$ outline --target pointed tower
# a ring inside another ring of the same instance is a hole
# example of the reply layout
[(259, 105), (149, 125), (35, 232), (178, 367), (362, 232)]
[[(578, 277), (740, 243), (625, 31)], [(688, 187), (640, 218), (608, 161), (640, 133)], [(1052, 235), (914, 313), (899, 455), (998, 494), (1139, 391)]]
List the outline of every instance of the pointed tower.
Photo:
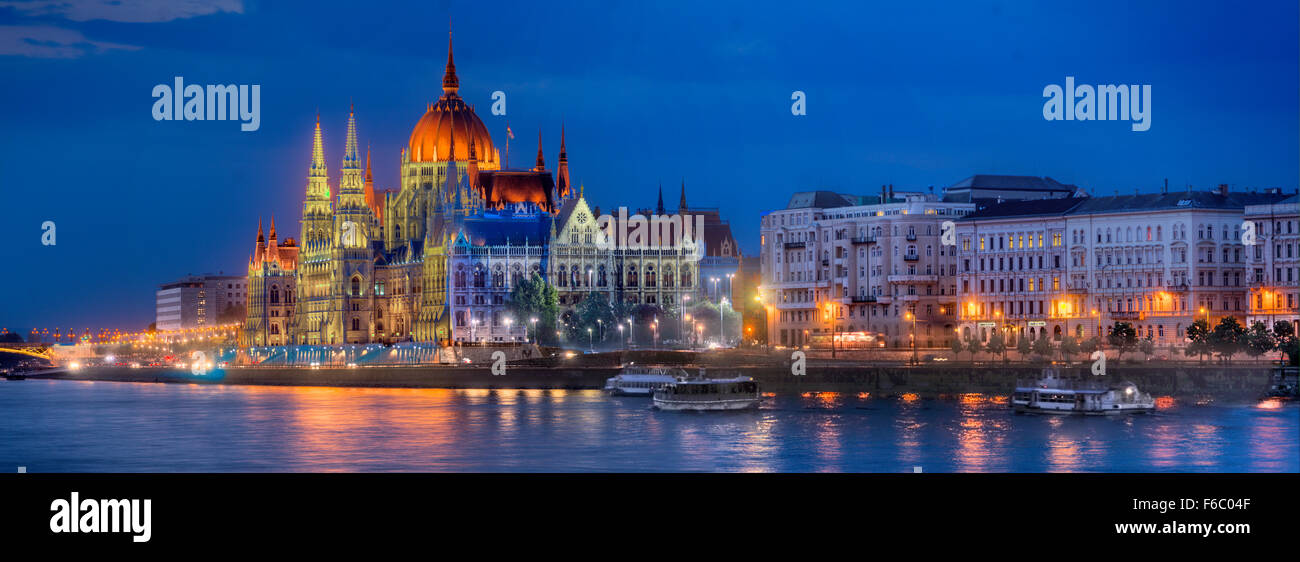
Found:
[(449, 29), (448, 57), (443, 80), (443, 89), (445, 94), (457, 94), (459, 83), (455, 70), (453, 51), (452, 33)]
[(665, 215), (665, 208), (663, 198), (663, 192), (662, 183), (660, 182), (658, 190), (658, 199), (656, 209), (656, 214), (661, 215)]
[(541, 130), (539, 127), (538, 144), (538, 148), (536, 164), (534, 171), (540, 172), (545, 170), (543, 151), (542, 134)]
[(348, 208), (365, 206), (365, 191), (363, 173), (359, 156), (357, 137), (357, 131), (354, 107), (351, 106), (347, 123), (345, 149), (342, 164), (339, 188), (339, 204), (337, 210)]
[[(328, 174), (324, 155), (319, 113), (316, 120), (307, 190), (300, 223), (301, 259), (312, 264), (331, 260), (335, 228), (333, 208), (328, 183)], [(320, 287), (330, 287), (331, 268), (316, 267), (301, 273), (295, 286), (297, 306), (294, 307), (289, 329), (295, 343), (309, 344), (330, 343), (323, 329), (329, 304), (328, 297), (321, 293)]]
[(556, 181), (556, 190), (559, 196), (557, 199), (562, 202), (572, 197), (567, 155), (565, 132), (565, 128), (562, 124), (561, 142), (558, 160), (558, 165)]
[(256, 243), (257, 247), (259, 251), (263, 249), (265, 245), (265, 240), (263, 227), (261, 219), (259, 217), (258, 233)]
[(687, 202), (686, 198), (684, 176), (681, 185), (681, 192), (678, 211), (679, 213), (683, 212), (687, 210)]

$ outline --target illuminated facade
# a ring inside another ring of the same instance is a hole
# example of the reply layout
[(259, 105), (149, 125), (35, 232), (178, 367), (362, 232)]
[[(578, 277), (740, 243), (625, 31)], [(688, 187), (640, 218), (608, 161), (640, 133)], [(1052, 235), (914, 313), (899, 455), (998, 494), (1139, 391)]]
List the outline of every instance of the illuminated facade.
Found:
[(961, 335), (986, 340), (994, 333), (1006, 333), (1009, 346), (1022, 334), (1032, 339), (1045, 336), (1058, 340), (1068, 333), (1078, 338), (1106, 335), (1106, 327), (1119, 320), (1134, 325), (1140, 338), (1149, 338), (1161, 345), (1182, 344), (1186, 329), (1194, 320), (1208, 318), (1212, 325), (1224, 316), (1233, 316), (1243, 323), (1248, 312), (1247, 252), (1240, 241), (1244, 207), (1281, 198), (1278, 194), (1230, 193), (1223, 187), (1213, 192), (1187, 192), (1004, 202), (973, 213), (957, 223)]
[(243, 346), (283, 345), (289, 342), (289, 326), (293, 317), (296, 292), (298, 248), (294, 238), (288, 238), (283, 244), (278, 241), (275, 223), (272, 217), (269, 240), (265, 238), (260, 222), (254, 252), (249, 262), (247, 278), (246, 315), (240, 340)]
[[(349, 114), (338, 190), (331, 190), (320, 123), (316, 123), (301, 222), (301, 248), (294, 247), (296, 261), (285, 257), (284, 245), (273, 251), (260, 242), (249, 269), (249, 283), (266, 295), (250, 297), (245, 342), (250, 345), (289, 344), (325, 345), (378, 342), (509, 342), (527, 339), (525, 321), (509, 317), (509, 294), (519, 281), (536, 274), (558, 287), (564, 308), (571, 308), (592, 290), (608, 290), (611, 300), (670, 306), (698, 287), (698, 252), (692, 240), (677, 240), (667, 248), (629, 250), (608, 245), (599, 247), (594, 213), (572, 185), (563, 129), (557, 169), (547, 169), (539, 133), (536, 164), (528, 169), (505, 169), (485, 125), (458, 94), (459, 84), (450, 43), (440, 99), (426, 107), (401, 155), (398, 189), (375, 191), (370, 156), (361, 164), (355, 111)], [(289, 316), (281, 327), (281, 313)]]
[(767, 308), (768, 338), (774, 345), (801, 346), (833, 336), (844, 345), (906, 347), (916, 338), (918, 347), (944, 346), (954, 333), (957, 273), (952, 248), (941, 244), (941, 222), (958, 219), (976, 208), (973, 203), (944, 201), (928, 193), (895, 193), (891, 188), (877, 196), (849, 196), (824, 191), (796, 193), (786, 208), (766, 214), (761, 221), (762, 300)]
[(1271, 204), (1249, 205), (1245, 207), (1244, 220), (1254, 222), (1257, 244), (1246, 249), (1249, 292), (1248, 323), (1261, 322), (1270, 327), (1277, 321), (1290, 321), (1300, 333), (1300, 197), (1293, 195)]

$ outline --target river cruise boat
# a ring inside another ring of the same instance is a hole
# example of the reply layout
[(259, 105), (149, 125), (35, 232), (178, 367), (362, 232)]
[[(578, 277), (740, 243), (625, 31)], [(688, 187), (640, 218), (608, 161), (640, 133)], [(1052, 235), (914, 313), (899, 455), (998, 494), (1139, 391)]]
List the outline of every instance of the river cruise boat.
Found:
[(731, 378), (706, 378), (701, 368), (701, 375), (694, 377), (682, 377), (654, 392), (653, 398), (655, 407), (661, 410), (685, 411), (715, 411), (753, 409), (758, 407), (762, 400), (758, 383), (748, 376), (739, 376)]
[(617, 396), (631, 396), (650, 397), (657, 390), (664, 386), (675, 382), (680, 378), (688, 376), (685, 370), (674, 368), (641, 367), (627, 367), (622, 370), (619, 375), (607, 379), (603, 391), (610, 395)]
[(1011, 402), (1013, 409), (1019, 413), (1107, 415), (1138, 413), (1148, 413), (1154, 410), (1155, 402), (1149, 393), (1140, 392), (1132, 382), (1113, 383), (1085, 378), (1063, 378), (1055, 368), (1046, 368), (1038, 379), (1018, 381)]

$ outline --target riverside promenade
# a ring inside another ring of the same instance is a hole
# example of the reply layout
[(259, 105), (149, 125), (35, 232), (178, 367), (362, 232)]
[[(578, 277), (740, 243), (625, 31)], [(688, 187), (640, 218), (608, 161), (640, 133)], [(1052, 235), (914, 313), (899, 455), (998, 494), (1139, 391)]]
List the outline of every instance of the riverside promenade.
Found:
[[(472, 389), (599, 389), (625, 365), (679, 366), (692, 373), (703, 367), (707, 375), (748, 375), (759, 381), (765, 391), (780, 393), (830, 392), (867, 393), (883, 396), (914, 394), (923, 398), (972, 393), (1002, 395), (1011, 393), (1017, 379), (1035, 378), (1045, 364), (1013, 362), (939, 362), (913, 366), (900, 363), (854, 359), (808, 358), (803, 376), (792, 375), (791, 362), (785, 354), (730, 351), (701, 353), (642, 350), (560, 356), (506, 363), (504, 374), (494, 376), (490, 364), (353, 367), (232, 366), (197, 375), (184, 370), (164, 368), (95, 367), (32, 373), (29, 378), (146, 383)], [(1140, 388), (1157, 396), (1236, 401), (1258, 400), (1268, 386), (1270, 368), (1267, 363), (1196, 364), (1188, 363), (1145, 362), (1109, 364), (1107, 380), (1135, 382)], [(1058, 366), (1068, 375), (1091, 376), (1086, 362)]]

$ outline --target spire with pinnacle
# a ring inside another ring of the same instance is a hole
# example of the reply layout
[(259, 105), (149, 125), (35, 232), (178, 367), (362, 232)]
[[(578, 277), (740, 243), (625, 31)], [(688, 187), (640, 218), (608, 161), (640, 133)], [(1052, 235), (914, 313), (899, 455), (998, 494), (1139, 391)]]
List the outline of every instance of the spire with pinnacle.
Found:
[(307, 196), (307, 200), (329, 200), (328, 172), (325, 162), (322, 134), (320, 123), (320, 117), (318, 112), (314, 131), (311, 163), (309, 169)]
[(452, 36), (450, 28), (449, 30), (448, 57), (443, 80), (443, 86), (444, 94), (449, 96), (457, 93), (459, 84), (455, 69), (453, 53)]
[(259, 216), (258, 234), (257, 239), (257, 245), (260, 249), (265, 243), (265, 239), (262, 221)]
[(660, 182), (658, 190), (658, 200), (656, 210), (656, 214), (661, 215), (665, 215), (665, 208), (663, 199), (663, 195), (662, 182)]
[[(272, 241), (277, 241), (277, 236), (274, 215), (272, 214), (271, 218), (269, 239)], [(260, 218), (259, 221), (260, 224)]]
[(684, 177), (683, 177), (681, 185), (681, 192), (679, 204), (679, 212), (687, 210), (687, 206), (685, 190), (685, 186)]
[(360, 163), (359, 159), (356, 129), (355, 110), (355, 106), (351, 104), (348, 118), (343, 165), (343, 169), (358, 169)]
[(536, 164), (535, 171), (545, 171), (545, 168), (543, 152), (542, 135), (541, 129), (539, 127), (538, 142), (538, 147), (537, 160)]
[(562, 125), (561, 141), (556, 182), (556, 190), (559, 195), (559, 199), (562, 200), (572, 197), (571, 185), (568, 167), (565, 133), (564, 125)]

